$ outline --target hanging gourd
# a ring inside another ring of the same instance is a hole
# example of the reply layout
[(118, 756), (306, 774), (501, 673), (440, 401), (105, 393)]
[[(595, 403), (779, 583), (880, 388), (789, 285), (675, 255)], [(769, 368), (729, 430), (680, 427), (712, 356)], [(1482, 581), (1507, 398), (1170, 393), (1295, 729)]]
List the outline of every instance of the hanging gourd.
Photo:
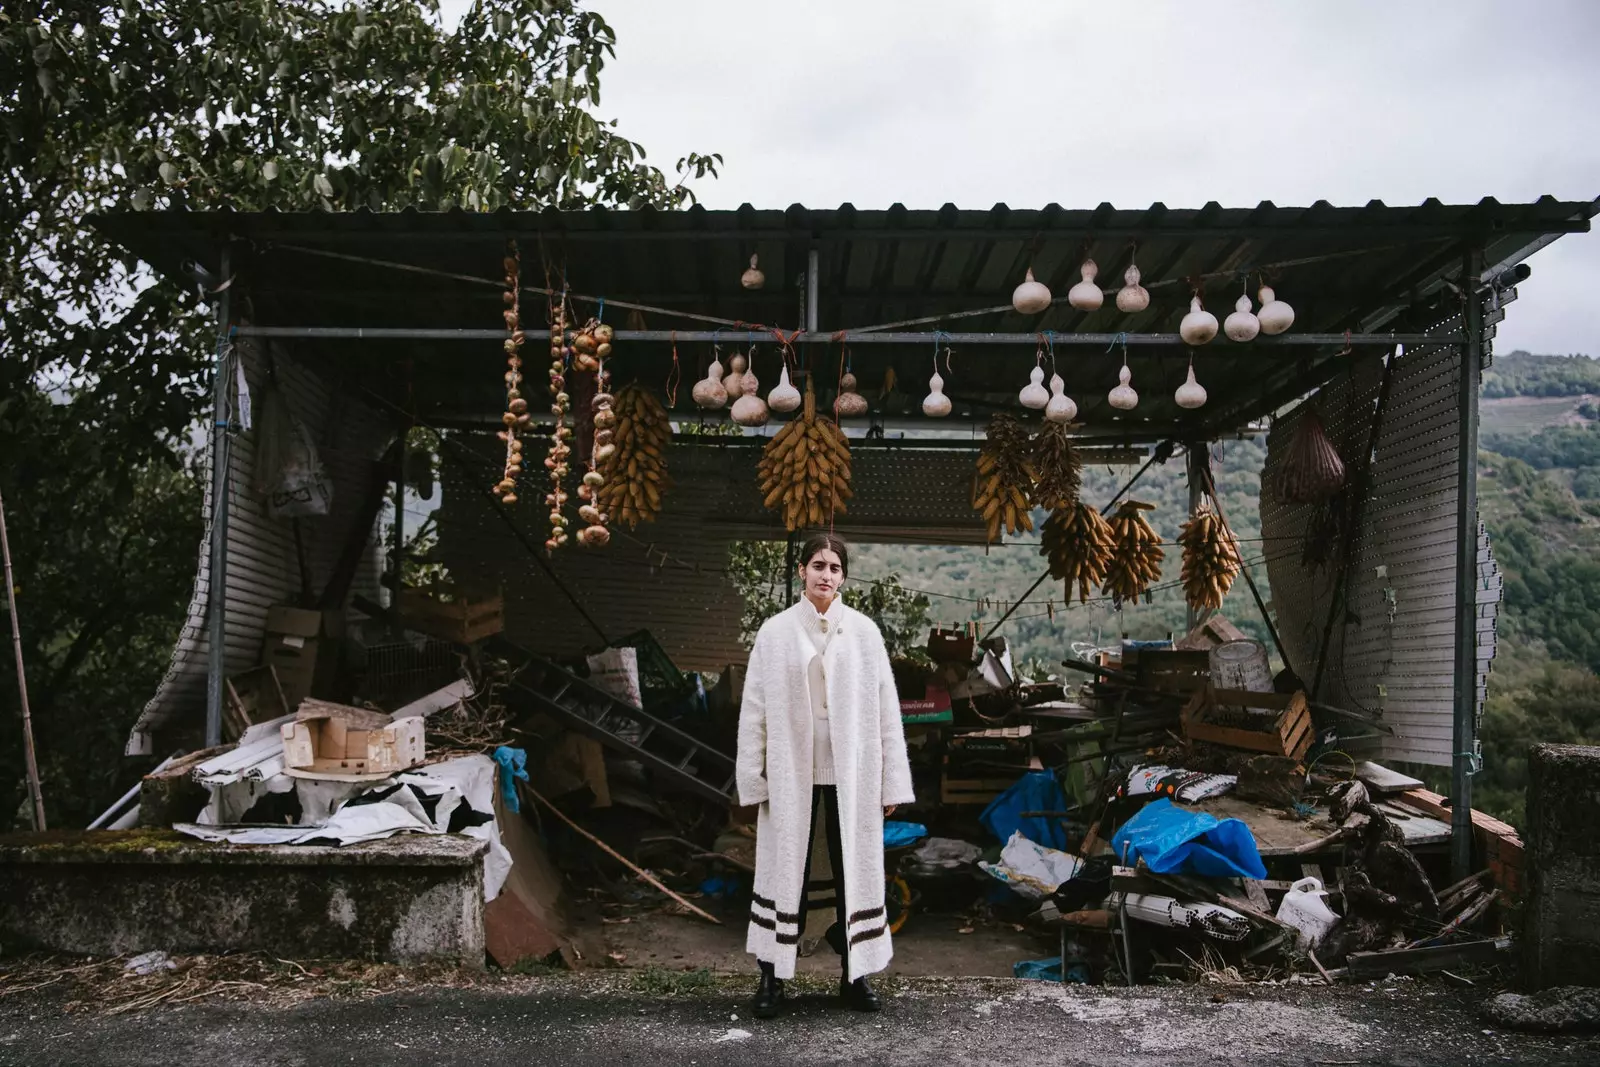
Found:
[(706, 377), (696, 382), (692, 389), (692, 397), (697, 406), (705, 410), (719, 410), (726, 406), (728, 399), (727, 389), (723, 383), (724, 370), (719, 355), (714, 352), (713, 360), (707, 370)]
[(765, 276), (758, 266), (758, 255), (752, 254), (749, 261), (749, 266), (741, 275), (741, 286), (748, 290), (758, 290), (764, 286)]
[(1103, 293), (1095, 282), (1098, 268), (1093, 259), (1085, 259), (1080, 268), (1081, 280), (1069, 290), (1068, 301), (1071, 306), (1079, 310), (1090, 311), (1100, 308), (1103, 301)]
[(1223, 328), (1227, 337), (1234, 342), (1243, 343), (1254, 340), (1261, 330), (1261, 325), (1256, 315), (1252, 313), (1250, 299), (1247, 294), (1241, 294), (1236, 303), (1235, 309), (1224, 321)]
[(1262, 333), (1269, 335), (1278, 335), (1288, 330), (1293, 324), (1295, 315), (1291, 306), (1275, 297), (1274, 289), (1263, 284), (1258, 291), (1261, 308), (1257, 315)]
[(1186, 381), (1177, 388), (1174, 395), (1174, 399), (1178, 406), (1185, 409), (1196, 409), (1204, 405), (1207, 399), (1207, 392), (1197, 381), (1195, 377), (1192, 354), (1191, 354)]
[(863, 416), (868, 412), (868, 403), (865, 397), (855, 391), (858, 383), (853, 373), (846, 372), (840, 379), (840, 391), (835, 401), (835, 413), (838, 418)]
[(1124, 285), (1116, 294), (1116, 305), (1119, 311), (1129, 314), (1140, 312), (1148, 308), (1150, 300), (1149, 292), (1140, 284), (1141, 272), (1136, 265), (1131, 264), (1124, 272)]
[(747, 427), (757, 427), (764, 426), (770, 417), (766, 402), (761, 397), (759, 391), (759, 381), (755, 373), (752, 361), (751, 367), (742, 374), (742, 383), (743, 393), (733, 404), (730, 415), (734, 422)]
[(1180, 335), (1185, 343), (1194, 346), (1203, 345), (1214, 339), (1218, 331), (1218, 322), (1215, 316), (1203, 308), (1200, 294), (1196, 292), (1192, 297), (1189, 313), (1184, 316), (1180, 324)]
[(1030, 266), (1026, 272), (1025, 280), (1013, 291), (1013, 306), (1020, 314), (1036, 314), (1045, 310), (1050, 306), (1052, 298), (1049, 288), (1035, 279)]
[(1051, 396), (1044, 410), (1044, 418), (1053, 423), (1063, 424), (1070, 423), (1077, 414), (1077, 406), (1073, 400), (1064, 394), (1064, 382), (1059, 374), (1053, 374), (1050, 382)]
[(1040, 410), (1047, 406), (1050, 396), (1043, 384), (1044, 373), (1041, 365), (1036, 365), (1030, 373), (1030, 382), (1019, 392), (1019, 401), (1024, 407), (1035, 410)]
[(730, 401), (735, 401), (745, 394), (745, 380), (744, 373), (748, 363), (745, 356), (740, 353), (734, 353), (729, 362), (729, 370), (723, 380), (724, 388)]
[(781, 369), (779, 382), (767, 396), (767, 405), (773, 412), (788, 413), (797, 410), (803, 401), (798, 389), (791, 384), (786, 361)]
[(1121, 410), (1132, 410), (1136, 407), (1138, 400), (1138, 393), (1130, 386), (1131, 372), (1125, 360), (1119, 372), (1119, 384), (1111, 390), (1108, 396), (1108, 403), (1114, 408)]

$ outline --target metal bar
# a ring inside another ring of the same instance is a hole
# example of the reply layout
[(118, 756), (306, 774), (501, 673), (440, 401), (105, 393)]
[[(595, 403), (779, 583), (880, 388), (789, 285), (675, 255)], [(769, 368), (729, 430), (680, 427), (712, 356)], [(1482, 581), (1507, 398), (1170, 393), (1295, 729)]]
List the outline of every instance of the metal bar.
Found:
[(817, 248), (811, 248), (808, 253), (805, 296), (805, 312), (804, 319), (806, 331), (815, 334), (818, 330), (819, 268), (819, 254)]
[(794, 588), (797, 566), (796, 560), (798, 549), (795, 531), (790, 531), (787, 536), (785, 571), (786, 571), (786, 607), (796, 603)]
[[(468, 328), (284, 327), (242, 325), (236, 328), (234, 336), (251, 338), (385, 341), (408, 340), (504, 341), (505, 330)], [(944, 343), (970, 345), (1039, 345), (1040, 333), (963, 332), (801, 332), (787, 339), (792, 344), (877, 344), (930, 345), (936, 338)], [(1461, 344), (1462, 336), (1388, 333), (1366, 334), (1323, 333), (1280, 335), (1244, 344), (1218, 342), (1209, 351), (1252, 352), (1280, 347), (1320, 346)], [(774, 329), (725, 329), (716, 331), (616, 330), (615, 341), (702, 343), (773, 343)], [(1059, 346), (1112, 344), (1178, 346), (1184, 344), (1178, 334), (1134, 333), (1074, 333), (1054, 335), (1054, 343)]]
[[(1458, 347), (1461, 359), (1459, 382), (1459, 427), (1457, 485), (1456, 628), (1452, 777), (1451, 858), (1453, 877), (1458, 881), (1473, 872), (1472, 778), (1477, 758), (1476, 613), (1478, 519), (1476, 487), (1479, 390), (1483, 350), (1483, 301), (1472, 285), (1466, 285), (1465, 344)], [(1462, 258), (1462, 279), (1477, 279), (1483, 272), (1483, 250), (1475, 247)]]
[(214, 747), (222, 743), (222, 709), (224, 696), (226, 587), (229, 470), (230, 456), (229, 365), (232, 347), (229, 334), (231, 297), (230, 248), (226, 240), (220, 249), (219, 277), (222, 281), (216, 309), (218, 327), (213, 392), (212, 461), (212, 500), (208, 589), (208, 641), (206, 703), (204, 747)]
[(30, 797), (33, 809), (34, 829), (42, 833), (47, 829), (31, 721), (31, 715), (26, 682), (20, 625), (15, 598), (16, 583), (14, 579), (2, 497), (0, 497), (0, 555), (3, 559), (8, 611), (19, 689), (26, 771)]

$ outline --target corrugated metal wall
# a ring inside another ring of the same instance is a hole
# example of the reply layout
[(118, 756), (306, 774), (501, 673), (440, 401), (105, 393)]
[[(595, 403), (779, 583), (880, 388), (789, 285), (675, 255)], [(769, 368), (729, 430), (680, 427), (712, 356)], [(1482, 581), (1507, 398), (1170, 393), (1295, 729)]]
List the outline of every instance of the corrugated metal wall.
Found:
[[(1369, 495), (1348, 582), (1347, 615), (1335, 623), (1328, 644), (1322, 691), (1328, 703), (1380, 713), (1395, 733), (1370, 743), (1383, 758), (1449, 766), (1453, 733), (1457, 463), (1460, 445), (1458, 391), (1460, 356), (1454, 347), (1414, 349), (1398, 357), (1374, 456)], [(1301, 556), (1308, 528), (1326, 518), (1311, 506), (1279, 504), (1264, 488), (1261, 510), (1274, 610), (1289, 656), (1308, 685), (1313, 680), (1335, 580), (1333, 568), (1306, 565)], [(1325, 386), (1314, 398), (1273, 424), (1262, 486), (1270, 486), (1280, 470), (1298, 418), (1314, 404), (1354, 479), (1367, 448), (1383, 367), (1371, 360), (1351, 374)], [(1478, 581), (1479, 715), (1492, 659), (1501, 582), (1483, 526), (1479, 522)]]
[[(319, 595), (347, 539), (352, 535), (358, 503), (373, 474), (373, 466), (392, 439), (395, 429), (378, 412), (274, 346), (272, 350), (277, 382), (292, 414), (310, 427), (334, 492), (329, 516), (298, 520), (308, 572), (306, 584)], [(268, 517), (264, 500), (253, 488), (258, 429), (235, 435), (231, 450), (224, 664), (229, 675), (259, 664), (266, 616), (269, 607), (298, 601), (302, 582), (292, 523)], [(200, 547), (194, 591), (166, 676), (138, 719), (126, 745), (128, 755), (151, 754), (156, 730), (200, 722), (204, 712), (209, 641), (206, 614), (209, 586), (210, 491), (208, 478), (205, 537)], [(246, 341), (236, 346), (259, 415), (269, 362), (260, 349)], [(382, 563), (376, 540), (352, 582), (352, 592), (377, 599)]]
[[(757, 487), (755, 448), (676, 444), (669, 453), (670, 488), (660, 518), (633, 531), (615, 530), (611, 544), (597, 553), (573, 547), (558, 553), (550, 565), (610, 640), (647, 628), (682, 670), (716, 670), (747, 659), (739, 634), (742, 602), (724, 572), (731, 543), (741, 539), (781, 539), (787, 535), (773, 513), (763, 508)], [(447, 464), (442, 478), (443, 500), (439, 513), (440, 556), (456, 581), (472, 588), (500, 590), (506, 599), (506, 638), (548, 655), (565, 656), (600, 647), (601, 637), (538, 564), (485, 497), (486, 476), (465, 473), (461, 464)], [(903, 542), (982, 541), (969, 500), (972, 457), (970, 452), (860, 449), (852, 465), (857, 497), (834, 527), (846, 538)], [(517, 524), (541, 553), (546, 523), (543, 508), (532, 505), (543, 493), (531, 485), (514, 513)], [(452, 453), (493, 457), (502, 446), (488, 434), (456, 434)]]

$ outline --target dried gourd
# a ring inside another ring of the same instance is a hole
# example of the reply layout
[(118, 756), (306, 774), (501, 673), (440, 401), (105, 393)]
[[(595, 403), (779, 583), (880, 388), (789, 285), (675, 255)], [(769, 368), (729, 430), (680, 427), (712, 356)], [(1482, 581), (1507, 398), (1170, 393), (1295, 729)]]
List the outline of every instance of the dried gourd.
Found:
[(1110, 522), (1114, 542), (1103, 588), (1117, 606), (1130, 601), (1137, 602), (1142, 595), (1148, 601), (1148, 588), (1160, 579), (1160, 564), (1164, 557), (1161, 538), (1145, 518), (1144, 512), (1153, 509), (1153, 505), (1137, 501), (1127, 501), (1120, 505)]
[(1218, 610), (1239, 571), (1241, 563), (1236, 543), (1231, 533), (1209, 503), (1204, 503), (1194, 516), (1182, 526), (1178, 540), (1183, 550), (1181, 576), (1187, 605), (1195, 611)]
[(1012, 534), (1033, 530), (1031, 496), (1036, 479), (1030, 438), (1025, 428), (1010, 415), (994, 416), (987, 429), (985, 442), (978, 456), (973, 495), (973, 506), (984, 518), (988, 543), (996, 541), (1003, 530)]
[(1315, 408), (1306, 406), (1296, 421), (1283, 463), (1275, 480), (1274, 493), (1281, 503), (1317, 503), (1329, 499), (1344, 486), (1346, 474), (1342, 459), (1329, 437)]
[(503, 342), (507, 363), (504, 379), (506, 390), (506, 409), (502, 416), (503, 428), (498, 435), (506, 447), (502, 477), (491, 490), (502, 503), (513, 504), (517, 501), (516, 491), (517, 480), (522, 471), (523, 443), (519, 433), (532, 423), (527, 403), (521, 392), (522, 380), (520, 349), (524, 340), (520, 319), (520, 258), (516, 244), (513, 240), (508, 245), (504, 261), (503, 319), (506, 329), (506, 337)]
[(1080, 601), (1088, 602), (1091, 588), (1103, 583), (1114, 545), (1111, 528), (1097, 509), (1080, 501), (1055, 511), (1046, 520), (1041, 531), (1041, 554), (1047, 558), (1051, 577), (1065, 581), (1065, 600), (1071, 602), (1076, 587)]
[(636, 382), (625, 387), (612, 398), (608, 393), (597, 394), (594, 400), (598, 433), (603, 409), (611, 409), (615, 419), (610, 440), (595, 449), (596, 472), (602, 481), (595, 493), (596, 503), (611, 521), (635, 528), (639, 523), (653, 521), (661, 510), (664, 490), (669, 486), (666, 456), (672, 433), (669, 414), (657, 398)]
[(793, 531), (808, 525), (816, 526), (847, 510), (845, 502), (851, 497), (851, 454), (846, 436), (832, 420), (817, 415), (814, 387), (808, 378), (801, 415), (784, 426), (765, 446), (758, 468), (765, 507), (781, 512), (787, 529)]
[(1032, 498), (1036, 506), (1054, 511), (1071, 507), (1077, 503), (1081, 482), (1081, 460), (1068, 435), (1065, 425), (1046, 421), (1032, 442), (1032, 462), (1036, 477)]

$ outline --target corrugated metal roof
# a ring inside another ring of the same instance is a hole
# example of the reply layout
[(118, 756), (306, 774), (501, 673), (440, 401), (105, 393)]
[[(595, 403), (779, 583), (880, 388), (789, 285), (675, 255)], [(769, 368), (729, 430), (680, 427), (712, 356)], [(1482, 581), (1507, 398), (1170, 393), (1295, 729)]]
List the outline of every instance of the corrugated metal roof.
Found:
[[(1105, 402), (1122, 356), (1071, 345), (1072, 332), (1173, 332), (1186, 309), (1192, 279), (1205, 285), (1208, 307), (1223, 318), (1249, 277), (1252, 291), (1263, 272), (1296, 311), (1296, 332), (1325, 333), (1390, 328), (1425, 326), (1440, 318), (1435, 297), (1469, 245), (1482, 244), (1489, 264), (1508, 264), (1559, 233), (1585, 231), (1600, 203), (1544, 198), (1530, 204), (1445, 204), (1282, 207), (1119, 208), (961, 209), (831, 209), (646, 211), (248, 214), (160, 212), (97, 216), (95, 226), (158, 268), (181, 278), (186, 258), (214, 264), (224, 236), (234, 240), (236, 266), (256, 324), (493, 329), (501, 319), (496, 288), (446, 276), (498, 281), (505, 239), (520, 241), (528, 276), (584, 293), (791, 330), (800, 325), (799, 283), (811, 250), (819, 255), (818, 329), (828, 332), (925, 317), (969, 331), (1056, 332), (1058, 366), (1087, 423), (1140, 436), (1208, 431), (1225, 411), (1230, 426), (1252, 419), (1291, 378), (1311, 376), (1332, 353), (1213, 344), (1198, 351), (1195, 368), (1214, 398), (1200, 413), (1183, 412), (1170, 401), (1188, 361), (1182, 349), (1134, 349), (1130, 358), (1141, 408), (1120, 422)], [(491, 342), (368, 343), (300, 344), (379, 380), (400, 357), (411, 360), (437, 415), (492, 408), (499, 349)], [(1101, 287), (1116, 288), (1127, 265), (1136, 261), (1153, 299), (1147, 312), (1122, 316), (1109, 298), (1098, 312), (1080, 312), (1060, 301), (1039, 316), (1005, 311), (956, 320), (951, 316), (1004, 304), (1029, 265), (1060, 299), (1075, 281), (1084, 256), (1097, 260)], [(948, 391), (960, 405), (1012, 405), (1032, 363), (1031, 350), (1013, 348), (959, 351)], [(864, 385), (877, 385), (892, 368), (901, 386), (881, 404), (887, 412), (916, 411), (929, 370), (929, 352), (857, 345), (852, 356)], [(664, 382), (672, 346), (640, 343), (620, 347), (613, 369), (619, 378)], [(751, 253), (758, 255), (768, 283), (757, 292), (738, 282)], [(806, 347), (802, 359), (817, 360), (824, 386), (834, 378), (832, 355)], [(689, 320), (650, 313), (647, 328), (706, 328)], [(678, 353), (692, 367), (708, 361), (709, 345)]]

